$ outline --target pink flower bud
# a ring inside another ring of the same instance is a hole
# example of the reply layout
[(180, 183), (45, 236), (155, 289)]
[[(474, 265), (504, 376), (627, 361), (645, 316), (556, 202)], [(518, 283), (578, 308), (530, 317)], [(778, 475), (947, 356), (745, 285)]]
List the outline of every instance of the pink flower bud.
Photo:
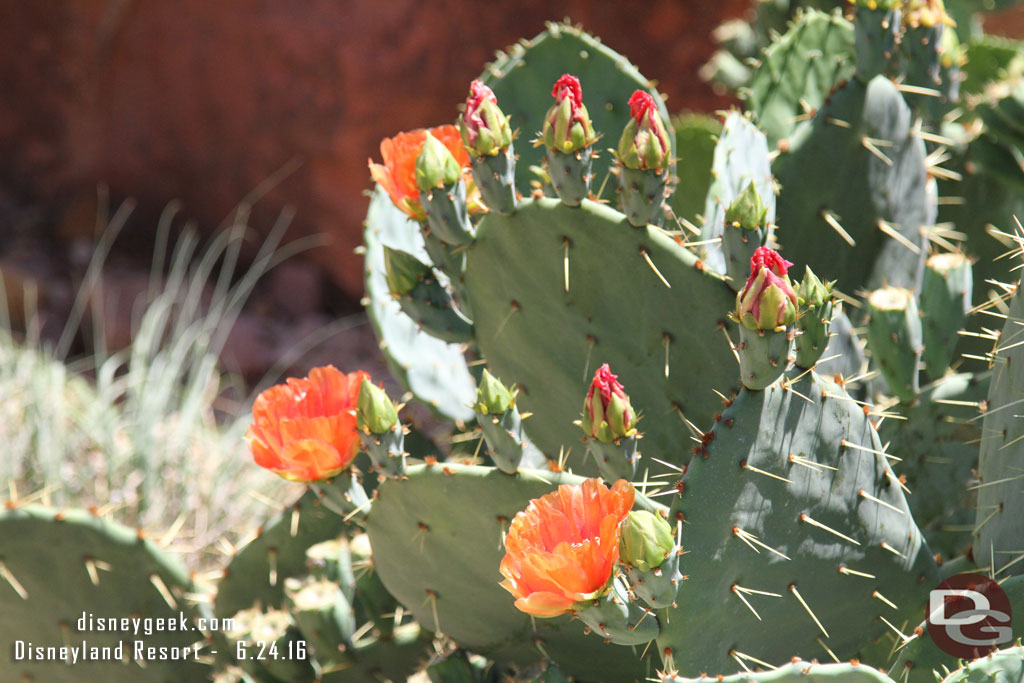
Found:
[(611, 442), (620, 438), (631, 436), (636, 433), (635, 423), (637, 419), (622, 385), (617, 380), (617, 375), (611, 373), (608, 364), (604, 364), (596, 371), (586, 397), (582, 423), (582, 427), (588, 436), (606, 442)]
[(777, 252), (765, 247), (760, 247), (755, 250), (750, 262), (751, 274), (743, 289), (737, 296), (736, 318), (748, 329), (775, 330), (791, 325), (795, 321), (797, 306), (797, 298), (787, 274), (788, 269), (792, 264), (781, 257)]
[(550, 149), (565, 153), (571, 153), (592, 145), (598, 139), (582, 98), (582, 91), (579, 79), (569, 74), (565, 74), (553, 85), (552, 94), (556, 101), (546, 114), (540, 142)]

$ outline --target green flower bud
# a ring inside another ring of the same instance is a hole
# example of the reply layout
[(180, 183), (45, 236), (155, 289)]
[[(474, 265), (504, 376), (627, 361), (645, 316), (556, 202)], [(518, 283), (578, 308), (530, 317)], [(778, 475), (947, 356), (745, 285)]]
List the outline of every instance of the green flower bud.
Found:
[(799, 303), (803, 306), (809, 308), (816, 308), (821, 306), (831, 298), (831, 294), (834, 282), (823, 283), (813, 272), (809, 266), (806, 266), (804, 277), (797, 290), (797, 295)]
[(398, 415), (394, 405), (383, 389), (372, 384), (368, 379), (363, 379), (357, 402), (356, 420), (357, 428), (365, 433), (381, 435), (388, 432), (399, 422)]
[(726, 222), (740, 228), (754, 230), (765, 227), (767, 222), (767, 210), (760, 197), (753, 182), (750, 182), (734, 200), (727, 210), (725, 216)]
[(675, 540), (670, 526), (660, 515), (645, 511), (631, 511), (620, 527), (620, 560), (642, 571), (648, 571), (659, 567), (675, 547)]
[(417, 186), (421, 192), (428, 192), (432, 189), (453, 185), (461, 179), (461, 168), (457, 160), (443, 143), (428, 132), (424, 144), (415, 164), (415, 173)]
[(515, 405), (516, 391), (511, 391), (485, 369), (477, 389), (477, 403), (473, 406), (476, 412), (486, 415), (502, 415)]

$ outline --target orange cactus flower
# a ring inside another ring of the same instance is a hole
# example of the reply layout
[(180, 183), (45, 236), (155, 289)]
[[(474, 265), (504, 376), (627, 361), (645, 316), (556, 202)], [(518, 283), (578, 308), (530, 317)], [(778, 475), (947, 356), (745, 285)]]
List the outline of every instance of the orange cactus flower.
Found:
[(361, 383), (370, 376), (361, 370), (347, 375), (332, 366), (313, 368), (306, 379), (289, 378), (286, 383), (269, 388), (258, 396), (253, 407), (254, 419), (245, 437), (256, 463), (291, 481), (315, 481), (333, 477), (349, 466), (360, 448), (355, 414)]
[(588, 479), (578, 485), (563, 485), (553, 492), (531, 501), (526, 510), (517, 513), (505, 538), (506, 554), (500, 565), (500, 572), (505, 578), (500, 585), (515, 596), (515, 605), (519, 610), (540, 617), (554, 617), (572, 610), (575, 603), (594, 599), (602, 593), (608, 584), (619, 555), (620, 525), (633, 506), (635, 493), (631, 483), (620, 479), (609, 489), (598, 479)]
[[(395, 137), (383, 139), (379, 147), (384, 164), (376, 164), (369, 160), (369, 166), (372, 179), (383, 187), (398, 208), (414, 219), (425, 221), (427, 216), (420, 202), (418, 189), (415, 176), (415, 165), (426, 138), (427, 129), (418, 129), (408, 132), (398, 133)], [(467, 182), (467, 200), (472, 207), (469, 184), (471, 180), (469, 174), (470, 160), (457, 127), (453, 125), (444, 125), (429, 129), (429, 132), (446, 146), (464, 170)]]

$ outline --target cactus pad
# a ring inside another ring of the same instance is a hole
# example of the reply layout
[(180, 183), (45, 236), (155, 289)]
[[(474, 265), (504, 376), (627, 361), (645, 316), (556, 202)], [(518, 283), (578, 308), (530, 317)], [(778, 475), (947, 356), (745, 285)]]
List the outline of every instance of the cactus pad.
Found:
[(384, 245), (413, 254), (422, 261), (429, 262), (418, 226), (397, 209), (383, 190), (378, 187), (371, 201), (364, 232), (367, 310), (392, 374), (421, 400), (451, 419), (470, 420), (473, 414), (470, 408), (475, 392), (475, 381), (469, 371), (459, 345), (446, 343), (420, 330), (415, 322), (406, 315), (390, 294), (386, 280)]
[(525, 200), (513, 218), (491, 213), (481, 222), (476, 242), (469, 249), (465, 282), (474, 314), (476, 342), (493, 373), (507, 382), (519, 384), (518, 406), (534, 415), (523, 423), (533, 442), (550, 456), (578, 444), (582, 433), (571, 423), (578, 418), (591, 374), (605, 362), (620, 373), (635, 408), (646, 415), (638, 427), (645, 435), (640, 449), (662, 458), (677, 459), (691, 447), (680, 412), (699, 425), (711, 419), (710, 393), (713, 388), (725, 392), (737, 383), (738, 371), (720, 330), (734, 302), (728, 286), (706, 271), (692, 254), (656, 228), (633, 228), (619, 212), (587, 200), (580, 208), (563, 207), (556, 199)]
[[(90, 679), (116, 683), (200, 680), (210, 675), (210, 666), (196, 661), (193, 644), (205, 638), (198, 630), (156, 630), (153, 624), (161, 618), (177, 622), (181, 614), (189, 625), (200, 612), (184, 597), (195, 590), (184, 567), (136, 531), (83, 511), (60, 511), (35, 505), (0, 511), (0, 640), (5, 646), (2, 681), (28, 680), (69, 683)], [(62, 661), (13, 661), (16, 640), (28, 647), (83, 647), (94, 648), (115, 647), (122, 641), (126, 666), (120, 661), (84, 661), (80, 650), (78, 662), (69, 666)], [(143, 631), (112, 633), (89, 626), (79, 632), (78, 621), (84, 615), (102, 619), (151, 618), (152, 636)], [(149, 656), (142, 669), (136, 662), (136, 644), (146, 648), (186, 648), (189, 654), (181, 660), (162, 660)]]
[(596, 635), (585, 635), (583, 625), (565, 616), (549, 619), (533, 619), (514, 608), (512, 597), (498, 584), (502, 578), (498, 570), (504, 552), (503, 533), (516, 513), (526, 507), (530, 499), (542, 496), (563, 483), (578, 483), (581, 478), (566, 474), (522, 471), (512, 476), (492, 468), (445, 464), (410, 466), (406, 479), (385, 481), (367, 519), (367, 530), (373, 547), (376, 568), (385, 585), (412, 612), (423, 627), (445, 633), (461, 646), (503, 662), (527, 664), (550, 657), (566, 672), (586, 679), (631, 680), (642, 678), (649, 667), (624, 648), (608, 645)]
[(822, 642), (840, 658), (856, 657), (867, 641), (888, 631), (882, 617), (893, 623), (922, 619), (925, 592), (938, 582), (934, 562), (910, 514), (900, 486), (884, 456), (875, 429), (860, 407), (839, 386), (811, 372), (790, 371), (787, 386), (780, 382), (763, 391), (742, 391), (726, 410), (677, 485), (669, 519), (681, 519), (683, 554), (680, 570), (686, 576), (676, 600), (687, 617), (671, 617), (658, 640), (660, 648), (671, 655), (673, 666), (688, 676), (703, 672), (730, 673), (751, 662), (749, 656), (776, 666), (794, 656), (813, 658), (829, 656)]

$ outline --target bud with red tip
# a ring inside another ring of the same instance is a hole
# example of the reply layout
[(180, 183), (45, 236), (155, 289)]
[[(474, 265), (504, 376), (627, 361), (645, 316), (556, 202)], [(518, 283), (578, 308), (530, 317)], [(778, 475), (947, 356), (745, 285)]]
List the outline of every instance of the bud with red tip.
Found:
[(557, 101), (546, 114), (542, 132), (535, 145), (544, 145), (547, 149), (547, 168), (551, 183), (563, 204), (574, 207), (580, 205), (583, 199), (588, 198), (590, 190), (592, 159), (592, 145), (598, 139), (583, 101), (580, 81), (574, 76), (565, 73), (555, 84), (551, 93)]
[(618, 376), (610, 372), (609, 364), (604, 364), (596, 371), (586, 397), (583, 415), (582, 427), (588, 436), (606, 443), (636, 434), (636, 417), (631, 406), (630, 401), (622, 386), (617, 380)]
[(638, 418), (630, 404), (630, 399), (608, 365), (604, 364), (596, 371), (585, 400), (582, 419), (579, 424), (585, 432), (588, 452), (594, 456), (601, 474), (606, 480), (631, 479), (635, 474), (639, 458), (637, 451), (638, 432), (635, 426)]
[(793, 265), (781, 257), (777, 252), (765, 247), (758, 247), (750, 261), (750, 275), (744, 288), (738, 293), (735, 315), (736, 319), (745, 327), (751, 330), (782, 330), (795, 322), (797, 310), (797, 298), (787, 273), (788, 268)]
[(464, 112), (458, 120), (461, 137), (471, 159), (473, 176), (488, 207), (504, 214), (511, 214), (515, 211), (517, 199), (515, 187), (515, 155), (513, 149), (513, 137), (508, 118), (498, 106), (496, 97), (492, 90), (480, 81), (474, 80), (471, 84)]
[(636, 90), (628, 101), (631, 113), (631, 117), (624, 129), (617, 150), (617, 157), (624, 167), (636, 170), (650, 170), (661, 171), (667, 167), (671, 151), (671, 138), (664, 122), (658, 112), (656, 102), (650, 94), (642, 90)]
[(553, 86), (552, 95), (557, 101), (548, 111), (545, 117), (541, 140), (546, 147), (566, 154), (578, 151), (593, 144), (597, 139), (588, 111), (582, 100), (582, 89), (579, 79), (569, 74), (564, 74)]
[(490, 88), (477, 79), (470, 84), (470, 93), (467, 99), (465, 112), (459, 117), (458, 123), (462, 140), (471, 156), (494, 156), (512, 144), (512, 133), (509, 123), (509, 117), (504, 114), (498, 106), (496, 96)]

